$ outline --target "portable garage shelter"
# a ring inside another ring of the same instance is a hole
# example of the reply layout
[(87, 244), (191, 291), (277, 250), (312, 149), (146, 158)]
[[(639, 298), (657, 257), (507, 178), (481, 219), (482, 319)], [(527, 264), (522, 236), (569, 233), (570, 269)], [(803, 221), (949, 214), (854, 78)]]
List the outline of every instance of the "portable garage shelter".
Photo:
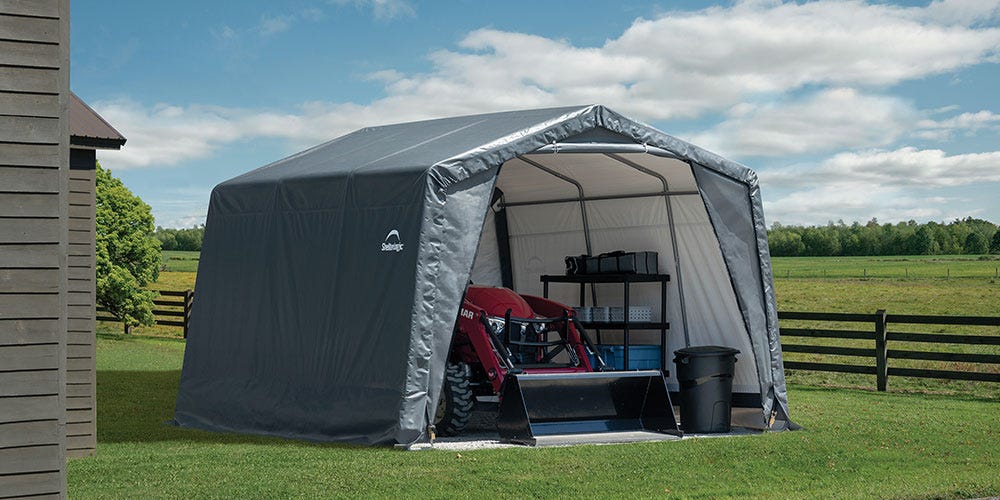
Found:
[[(424, 438), (440, 392), (451, 336), (467, 282), (506, 285), (522, 293), (541, 294), (540, 274), (563, 274), (565, 256), (625, 249), (659, 251), (661, 272), (672, 275), (666, 315), (672, 323), (667, 350), (712, 343), (741, 350), (734, 382), (735, 403), (754, 407), (758, 426), (787, 424), (787, 402), (768, 249), (757, 178), (753, 171), (598, 105), (579, 107), (506, 112), (365, 128), (222, 183), (212, 193), (175, 416), (178, 425), (209, 429), (372, 444), (411, 443)], [(659, 290), (635, 288), (632, 302), (650, 304), (659, 315)], [(592, 292), (598, 303), (610, 306), (622, 291), (599, 285)], [(551, 297), (573, 305), (579, 289), (553, 288)], [(677, 390), (673, 375), (667, 385)]]

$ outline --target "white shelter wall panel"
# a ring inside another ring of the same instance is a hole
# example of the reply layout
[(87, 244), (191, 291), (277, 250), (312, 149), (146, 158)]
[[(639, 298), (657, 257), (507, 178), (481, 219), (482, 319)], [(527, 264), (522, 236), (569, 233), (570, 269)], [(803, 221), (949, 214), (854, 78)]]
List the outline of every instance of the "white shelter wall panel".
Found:
[[(587, 253), (580, 206), (578, 202), (507, 207), (514, 290), (520, 293), (541, 296), (543, 291), (540, 276), (544, 274), (565, 274), (565, 256)], [(578, 287), (560, 285), (550, 287), (550, 298), (572, 305), (578, 301)]]
[(623, 157), (664, 176), (668, 183), (669, 191), (694, 191), (698, 189), (694, 176), (689, 165), (682, 161), (665, 157), (642, 153), (628, 153), (620, 155)]
[[(616, 251), (654, 251), (658, 253), (658, 272), (675, 276), (674, 262), (665, 199), (658, 197), (595, 201), (587, 203), (587, 207), (594, 254)], [(658, 284), (632, 284), (630, 291), (630, 305), (652, 306), (654, 319), (660, 316), (660, 288)], [(613, 284), (597, 285), (598, 306), (621, 306), (623, 299), (622, 285)], [(667, 286), (667, 319), (676, 328), (680, 328), (680, 303), (675, 280)], [(658, 333), (654, 336), (641, 332), (632, 332), (639, 334), (640, 342), (658, 342)], [(679, 329), (670, 334), (683, 336)]]
[(549, 173), (523, 162), (517, 157), (506, 162), (501, 168), (496, 186), (504, 192), (504, 201), (508, 203), (572, 198), (576, 198), (579, 194), (577, 188), (569, 182), (558, 178)]
[(502, 277), (496, 231), (495, 213), (491, 208), (486, 215), (475, 260), (470, 278), (473, 283), (490, 286), (502, 286)]
[(580, 183), (586, 196), (602, 196), (658, 192), (662, 191), (662, 184), (656, 178), (614, 160), (602, 154), (590, 153), (564, 153), (554, 154), (543, 154), (527, 155), (528, 158), (544, 166), (575, 180)]
[[(689, 334), (692, 345), (719, 345), (739, 349), (741, 353), (737, 358), (733, 389), (737, 392), (759, 392), (759, 383), (751, 345), (719, 245), (700, 196), (677, 196), (671, 199), (680, 259)], [(670, 338), (671, 351), (683, 347), (683, 335), (675, 335)]]

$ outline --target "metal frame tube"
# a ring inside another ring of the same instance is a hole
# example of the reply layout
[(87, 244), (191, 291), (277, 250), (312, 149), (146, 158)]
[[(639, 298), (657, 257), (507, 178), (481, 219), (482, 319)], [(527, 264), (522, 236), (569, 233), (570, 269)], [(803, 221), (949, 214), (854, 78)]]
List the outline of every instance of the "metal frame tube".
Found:
[[(673, 254), (675, 267), (675, 272), (680, 303), (682, 327), (685, 341), (685, 346), (690, 346), (690, 342), (683, 285), (683, 280), (677, 242), (673, 213), (669, 196), (664, 196), (665, 205), (667, 210), (668, 224), (671, 240), (671, 246)], [(662, 175), (656, 172), (615, 153), (604, 153), (605, 156), (628, 167), (632, 168), (643, 173), (659, 179), (663, 187), (663, 193), (669, 193), (669, 184), (666, 178)]]

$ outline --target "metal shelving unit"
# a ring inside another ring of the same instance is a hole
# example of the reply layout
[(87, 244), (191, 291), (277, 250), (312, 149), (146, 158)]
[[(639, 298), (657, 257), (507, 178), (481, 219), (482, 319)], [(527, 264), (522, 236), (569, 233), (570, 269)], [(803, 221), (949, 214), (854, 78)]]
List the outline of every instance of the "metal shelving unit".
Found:
[[(550, 283), (568, 283), (580, 285), (580, 306), (585, 305), (586, 299), (585, 289), (587, 284), (623, 284), (623, 292), (624, 322), (581, 322), (582, 326), (598, 330), (607, 329), (622, 330), (624, 351), (623, 353), (624, 367), (629, 368), (629, 330), (660, 330), (660, 345), (661, 371), (666, 371), (667, 367), (666, 345), (666, 335), (671, 325), (666, 320), (666, 297), (667, 285), (670, 281), (670, 274), (598, 274), (596, 275), (542, 275), (540, 279), (543, 285), (543, 296), (548, 299)], [(660, 299), (661, 313), (659, 322), (629, 322), (630, 288), (634, 283), (659, 283), (661, 288)]]

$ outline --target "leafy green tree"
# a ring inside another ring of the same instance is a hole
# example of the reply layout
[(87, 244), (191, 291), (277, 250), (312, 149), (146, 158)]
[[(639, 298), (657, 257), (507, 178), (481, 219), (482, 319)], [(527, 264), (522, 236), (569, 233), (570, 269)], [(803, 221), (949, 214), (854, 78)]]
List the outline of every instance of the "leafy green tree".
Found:
[(991, 253), (1000, 253), (1000, 230), (997, 230), (994, 234), (990, 245), (990, 249)]
[(160, 242), (153, 236), (154, 222), (150, 206), (124, 186), (122, 182), (98, 164), (96, 172), (96, 218), (97, 302), (125, 325), (126, 333), (130, 332), (132, 326), (153, 324), (153, 300), (158, 294), (141, 288), (158, 279), (160, 259)]
[(983, 254), (988, 253), (989, 247), (989, 243), (985, 236), (978, 232), (974, 231), (969, 233), (966, 239), (964, 247), (967, 254)]

